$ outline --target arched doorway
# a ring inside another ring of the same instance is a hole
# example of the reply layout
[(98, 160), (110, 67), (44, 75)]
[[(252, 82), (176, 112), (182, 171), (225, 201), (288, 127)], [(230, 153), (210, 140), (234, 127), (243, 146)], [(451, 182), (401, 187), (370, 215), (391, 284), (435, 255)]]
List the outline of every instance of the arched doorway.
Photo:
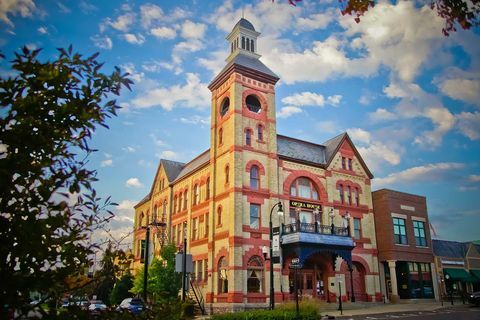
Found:
[[(353, 262), (352, 267), (353, 288), (355, 299), (355, 301), (368, 301), (368, 295), (366, 294), (365, 283), (365, 277), (366, 271), (364, 267), (361, 263), (357, 262)], [(342, 263), (342, 271), (345, 275), (346, 287), (348, 297), (352, 296), (351, 295), (351, 286), (350, 273), (348, 267), (346, 263)]]

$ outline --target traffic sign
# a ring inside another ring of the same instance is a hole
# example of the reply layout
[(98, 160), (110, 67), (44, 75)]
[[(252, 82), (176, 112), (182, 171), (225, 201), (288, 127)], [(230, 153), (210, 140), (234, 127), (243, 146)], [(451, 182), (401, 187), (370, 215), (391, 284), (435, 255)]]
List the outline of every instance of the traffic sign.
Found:
[(300, 259), (298, 258), (293, 258), (291, 261), (292, 264), (298, 264), (300, 261)]

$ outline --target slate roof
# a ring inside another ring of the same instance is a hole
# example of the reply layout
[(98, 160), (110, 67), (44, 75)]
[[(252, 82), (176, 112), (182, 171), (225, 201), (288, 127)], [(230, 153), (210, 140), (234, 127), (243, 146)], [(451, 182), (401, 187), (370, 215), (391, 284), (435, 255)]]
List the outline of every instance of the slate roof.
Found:
[(238, 25), (242, 27), (250, 30), (255, 31), (255, 29), (251, 22), (250, 22), (244, 18), (241, 18), (234, 27), (233, 29), (238, 26)]
[(200, 167), (206, 164), (210, 161), (210, 149), (207, 149), (207, 150), (196, 158), (191, 161), (184, 166), (176, 178), (173, 182), (176, 182), (180, 180), (184, 177), (186, 176)]
[(442, 257), (457, 258), (463, 259), (465, 257), (468, 247), (468, 243), (463, 243), (454, 241), (440, 240), (436, 239), (432, 239), (432, 244), (434, 255)]
[(165, 171), (169, 182), (173, 182), (177, 176), (178, 176), (182, 169), (185, 165), (185, 163), (178, 162), (170, 160), (162, 159), (161, 160), (161, 165), (163, 165)]
[(298, 160), (305, 161), (321, 165), (326, 165), (325, 146), (320, 145), (312, 143), (281, 135), (277, 135), (277, 151), (278, 155), (288, 158)]
[(326, 158), (328, 162), (333, 156), (340, 143), (347, 134), (346, 132), (335, 137), (330, 139), (323, 143), (325, 147), (325, 158)]

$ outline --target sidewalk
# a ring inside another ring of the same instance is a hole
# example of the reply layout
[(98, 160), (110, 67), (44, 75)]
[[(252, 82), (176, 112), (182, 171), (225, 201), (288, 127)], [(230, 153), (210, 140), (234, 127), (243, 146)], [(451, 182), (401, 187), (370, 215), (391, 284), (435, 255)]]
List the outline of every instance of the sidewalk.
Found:
[[(354, 303), (348, 302), (343, 303), (343, 314), (342, 316), (338, 310), (338, 303), (333, 303), (322, 305), (320, 310), (322, 316), (335, 316), (335, 318), (349, 316), (373, 314), (397, 312), (418, 311), (431, 311), (448, 307), (452, 307), (449, 302), (444, 302), (443, 308), (440, 302), (431, 300), (427, 301), (415, 300), (409, 300), (394, 304), (387, 303), (357, 302)], [(453, 307), (461, 307), (468, 306), (457, 302)]]

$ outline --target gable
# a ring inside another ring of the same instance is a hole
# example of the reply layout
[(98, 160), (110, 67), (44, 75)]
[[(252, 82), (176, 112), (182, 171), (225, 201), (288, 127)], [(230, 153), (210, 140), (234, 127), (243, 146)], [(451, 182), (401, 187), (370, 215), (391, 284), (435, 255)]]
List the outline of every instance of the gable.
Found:
[(470, 258), (480, 258), (480, 253), (477, 249), (475, 245), (472, 243), (470, 243), (469, 246), (466, 256)]

